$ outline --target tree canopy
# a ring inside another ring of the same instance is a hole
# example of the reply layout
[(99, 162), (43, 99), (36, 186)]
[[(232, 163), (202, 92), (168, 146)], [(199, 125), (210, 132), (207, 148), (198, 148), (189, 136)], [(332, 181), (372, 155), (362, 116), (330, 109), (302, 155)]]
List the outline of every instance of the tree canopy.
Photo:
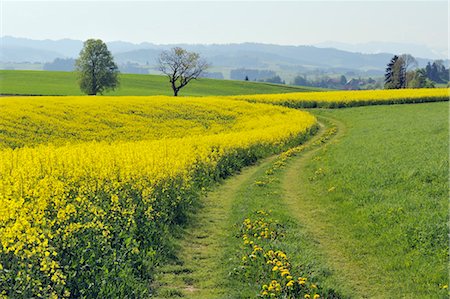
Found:
[(89, 39), (83, 43), (84, 45), (79, 57), (76, 61), (76, 68), (80, 75), (79, 85), (82, 91), (89, 95), (95, 95), (99, 93), (101, 94), (107, 90), (114, 90), (119, 84), (118, 75), (119, 73), (117, 65), (114, 63), (112, 55), (103, 41), (99, 39)]

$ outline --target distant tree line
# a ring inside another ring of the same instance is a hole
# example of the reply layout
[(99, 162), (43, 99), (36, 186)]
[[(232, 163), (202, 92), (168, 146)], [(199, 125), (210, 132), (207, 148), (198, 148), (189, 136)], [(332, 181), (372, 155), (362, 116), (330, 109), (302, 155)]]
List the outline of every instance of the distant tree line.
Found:
[(149, 72), (148, 68), (145, 68), (141, 66), (137, 63), (131, 62), (126, 62), (128, 63), (120, 64), (118, 65), (120, 73), (135, 74), (148, 74)]
[(231, 70), (230, 75), (230, 79), (237, 80), (253, 81), (280, 84), (285, 84), (285, 81), (278, 75), (274, 71), (270, 70), (265, 70), (249, 69), (242, 68), (238, 69)]
[(436, 83), (449, 83), (449, 69), (446, 68), (442, 60), (437, 60), (432, 63), (430, 61), (425, 68), (418, 68), (416, 59), (409, 54), (403, 54), (399, 56), (395, 55), (387, 65), (385, 73), (384, 84), (385, 89), (419, 88), (434, 88)]
[(249, 69), (241, 68), (239, 69), (234, 69), (230, 71), (230, 79), (237, 80), (242, 80), (249, 79), (246, 81), (256, 81), (265, 80), (271, 78), (273, 78), (278, 75), (273, 71), (269, 70), (265, 70)]
[(224, 77), (222, 73), (220, 72), (206, 72), (206, 71), (202, 73), (200, 77), (202, 78), (219, 79), (224, 79)]
[(292, 83), (294, 85), (303, 86), (324, 88), (331, 89), (348, 90), (371, 89), (378, 89), (382, 87), (381, 83), (371, 77), (367, 78), (355, 78), (347, 79), (346, 75), (341, 75), (337, 77), (331, 77), (326, 75), (318, 77), (312, 80), (308, 79), (306, 75), (297, 75), (294, 79)]
[(426, 77), (434, 82), (444, 84), (449, 82), (450, 80), (450, 69), (445, 67), (443, 60), (437, 60), (432, 63), (432, 65), (429, 61), (428, 63), (424, 69)]
[(73, 71), (75, 68), (75, 59), (69, 58), (66, 59), (62, 58), (56, 58), (53, 62), (49, 62), (44, 64), (43, 69), (47, 71)]
[(274, 76), (269, 78), (257, 80), (260, 82), (272, 83), (277, 84), (285, 84), (285, 81), (281, 79), (282, 78), (278, 75), (276, 75)]
[[(76, 60), (71, 58), (56, 58), (53, 62), (49, 62), (44, 64), (43, 69), (47, 71), (75, 71), (75, 64)], [(125, 62), (127, 63), (118, 64), (118, 68), (121, 73), (136, 74), (148, 74), (148, 68), (145, 68), (140, 65), (136, 63), (130, 62)]]

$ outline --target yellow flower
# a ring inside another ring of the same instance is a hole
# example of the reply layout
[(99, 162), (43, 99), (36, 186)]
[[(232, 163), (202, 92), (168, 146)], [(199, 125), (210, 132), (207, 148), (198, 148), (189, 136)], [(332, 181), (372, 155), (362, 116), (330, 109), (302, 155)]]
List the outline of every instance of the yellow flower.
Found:
[[(13, 150), (4, 141), (0, 139), (0, 219), (2, 254), (15, 254), (18, 260), (35, 265), (31, 268), (19, 267), (24, 273), (11, 273), (25, 281), (27, 275), (41, 269), (40, 278), (33, 274), (30, 284), (47, 287), (47, 282), (52, 281), (51, 290), (41, 291), (49, 296), (52, 290), (62, 290), (66, 280), (61, 269), (65, 258), (56, 252), (52, 245), (57, 240), (78, 246), (75, 236), (83, 238), (83, 234), (106, 243), (112, 241), (111, 236), (121, 231), (130, 233), (131, 243), (123, 247), (135, 254), (140, 253), (134, 235), (137, 213), (147, 221), (171, 221), (162, 207), (184, 207), (198, 182), (211, 179), (199, 175), (218, 173), (224, 160), (231, 169), (240, 165), (242, 159), (236, 159), (236, 153), (247, 153), (252, 158), (256, 152), (272, 150), (308, 136), (317, 125), (317, 119), (309, 113), (283, 107), (249, 103), (214, 97), (177, 99), (161, 96), (151, 97), (99, 97), (94, 101), (85, 97), (54, 97), (1, 99), (2, 117), (0, 127), (8, 122), (9, 143), (19, 145)], [(249, 237), (276, 234), (269, 229), (272, 223), (262, 218), (268, 214), (263, 211), (255, 222), (245, 218), (242, 228), (249, 235), (241, 240), (246, 246), (255, 244)], [(37, 130), (31, 139), (20, 133), (26, 125), (17, 121), (24, 119), (29, 123), (54, 129), (54, 134), (48, 138), (42, 138), (42, 130)], [(135, 190), (138, 200), (128, 194), (126, 190)], [(64, 122), (64, 130), (58, 126), (59, 120)], [(264, 251), (255, 245), (255, 253)]]
[(281, 272), (281, 276), (284, 277), (285, 275), (289, 275), (289, 271), (288, 270), (284, 270)]

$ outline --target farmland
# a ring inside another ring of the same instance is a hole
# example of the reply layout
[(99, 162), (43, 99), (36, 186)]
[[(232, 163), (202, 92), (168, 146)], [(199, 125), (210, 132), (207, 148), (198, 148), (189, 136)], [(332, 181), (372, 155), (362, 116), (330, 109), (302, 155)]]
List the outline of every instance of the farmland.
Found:
[[(448, 132), (449, 103), (432, 103), (418, 105), (366, 107), (353, 110), (321, 111), (316, 115), (339, 119), (347, 128), (344, 136), (338, 144), (319, 151), (308, 160), (298, 173), (303, 195), (295, 203), (300, 209), (307, 206), (316, 213), (297, 217), (307, 219), (316, 219), (306, 226), (321, 243), (320, 247), (329, 255), (334, 252), (340, 252), (342, 259), (330, 261), (338, 270), (338, 276), (351, 281), (359, 281), (360, 287), (369, 297), (390, 297), (394, 294), (399, 294), (403, 297), (432, 298), (446, 297), (448, 282), (448, 186), (449, 153)], [(326, 223), (319, 224), (317, 220), (326, 218)]]
[[(348, 297), (446, 297), (448, 285), (447, 263), (448, 135), (448, 101), (448, 89), (354, 92), (336, 92), (235, 96), (238, 92), (215, 86), (224, 97), (112, 96), (84, 97), (80, 96), (4, 97), (0, 99), (0, 264), (0, 294), (11, 298), (20, 297), (163, 297), (185, 296), (194, 298), (300, 296), (307, 298)], [(287, 107), (303, 107), (304, 100), (311, 107), (333, 108), (372, 105), (377, 106), (342, 109), (312, 109), (306, 112)], [(429, 101), (438, 103), (406, 104)]]
[[(94, 101), (88, 97), (15, 97), (3, 98), (0, 102), (0, 111), (3, 116), (0, 126), (0, 148), (12, 148), (45, 144), (61, 145), (93, 141), (112, 143), (116, 141), (136, 141), (169, 139), (201, 135), (216, 135), (222, 133), (246, 131), (253, 129), (263, 129), (271, 125), (268, 121), (278, 118), (279, 113), (288, 114), (277, 121), (278, 125), (289, 119), (290, 113), (299, 113), (285, 108), (280, 109), (265, 105), (256, 105), (234, 101), (223, 100), (213, 97), (191, 98), (177, 98), (162, 96), (155, 97), (96, 97)], [(293, 126), (286, 122), (285, 127)], [(258, 110), (252, 111), (257, 106)]]
[(233, 96), (232, 99), (245, 100), (251, 102), (262, 103), (266, 103), (285, 106), (292, 108), (343, 108), (372, 105), (402, 104), (409, 103), (422, 103), (429, 102), (448, 101), (450, 96), (450, 90), (447, 88), (440, 88), (438, 89), (408, 89), (386, 90), (352, 91), (338, 91), (322, 92), (300, 93), (261, 95), (253, 95)]
[[(265, 249), (282, 250), (290, 260), (290, 272), (296, 283), (299, 276), (317, 285), (316, 291), (324, 298), (387, 298), (395, 296), (421, 298), (448, 298), (448, 277), (447, 268), (448, 256), (447, 229), (448, 217), (448, 103), (384, 106), (334, 110), (311, 110), (328, 129), (322, 129), (318, 136), (296, 153), (265, 160), (259, 166), (250, 168), (217, 189), (206, 198), (204, 206), (194, 218), (194, 224), (182, 234), (180, 260), (163, 268), (160, 280), (161, 297), (171, 297), (167, 294), (181, 294), (189, 298), (256, 297), (264, 292), (264, 285), (270, 286), (262, 267), (257, 264), (243, 263), (243, 257), (251, 261), (251, 251), (241, 238), (243, 223), (246, 219), (271, 219), (269, 229), (276, 228), (284, 234), (271, 241), (251, 239)], [(334, 127), (338, 133), (325, 141), (322, 137)], [(257, 211), (271, 211), (269, 217), (260, 217)], [(273, 275), (278, 283), (286, 282), (284, 277)], [(255, 262), (262, 257), (257, 252)]]
[[(150, 278), (155, 265), (162, 261), (170, 252), (167, 236), (174, 225), (179, 225), (186, 221), (186, 214), (196, 203), (201, 192), (213, 182), (227, 176), (260, 158), (300, 142), (316, 130), (316, 119), (308, 113), (271, 106), (250, 104), (214, 99), (183, 99), (183, 104), (163, 97), (149, 99), (121, 98), (104, 98), (92, 104), (82, 97), (62, 99), (57, 97), (23, 98), (2, 98), (2, 114), (13, 115), (5, 125), (6, 136), (0, 158), (1, 187), (0, 236), (3, 245), (0, 253), (1, 271), (1, 289), (8, 290), (8, 295), (76, 297), (83, 296), (115, 297), (133, 293), (139, 296), (148, 293), (145, 280)], [(122, 137), (131, 128), (139, 128), (142, 121), (142, 140), (134, 141), (134, 136)], [(44, 130), (32, 130), (33, 134), (27, 136), (24, 127), (31, 128), (29, 123), (13, 123), (24, 120), (41, 124)], [(149, 118), (162, 127), (145, 132)], [(122, 133), (110, 136), (112, 119), (114, 128), (123, 127)], [(94, 113), (91, 123), (82, 120), (88, 110)], [(138, 117), (121, 114), (131, 109), (140, 113)], [(114, 277), (115, 285), (101, 283)], [(94, 140), (89, 133), (94, 127), (97, 134)], [(102, 114), (95, 113), (103, 107), (110, 107)]]
[[(83, 95), (77, 83), (77, 74), (73, 72), (29, 71), (18, 71), (0, 70), (0, 94), (19, 95)], [(189, 96), (234, 95), (245, 94), (299, 92), (321, 90), (317, 88), (290, 86), (277, 84), (224, 80), (199, 79), (198, 81), (194, 81), (183, 89), (180, 95)], [(131, 95), (135, 96), (146, 95), (172, 95), (169, 82), (167, 77), (158, 75), (148, 75), (120, 74), (121, 86), (117, 90), (104, 94), (107, 95)]]

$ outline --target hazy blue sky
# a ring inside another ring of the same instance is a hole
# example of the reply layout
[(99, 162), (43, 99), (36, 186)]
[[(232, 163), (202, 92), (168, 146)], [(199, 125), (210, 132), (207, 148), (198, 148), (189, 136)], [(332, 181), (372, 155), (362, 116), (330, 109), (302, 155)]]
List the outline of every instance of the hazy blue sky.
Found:
[(327, 1), (272, 1), (204, 1), (200, 2), (182, 1), (47, 1), (6, 1), (2, 0), (1, 34), (38, 39), (56, 39), (67, 38), (84, 40), (91, 37), (101, 38), (106, 41), (121, 40), (134, 42), (171, 43), (215, 43), (258, 42), (291, 45), (303, 45), (314, 44), (330, 40), (349, 43), (361, 43), (371, 41), (381, 41), (423, 44), (442, 52), (448, 48), (448, 18), (449, 10), (447, 1)]

